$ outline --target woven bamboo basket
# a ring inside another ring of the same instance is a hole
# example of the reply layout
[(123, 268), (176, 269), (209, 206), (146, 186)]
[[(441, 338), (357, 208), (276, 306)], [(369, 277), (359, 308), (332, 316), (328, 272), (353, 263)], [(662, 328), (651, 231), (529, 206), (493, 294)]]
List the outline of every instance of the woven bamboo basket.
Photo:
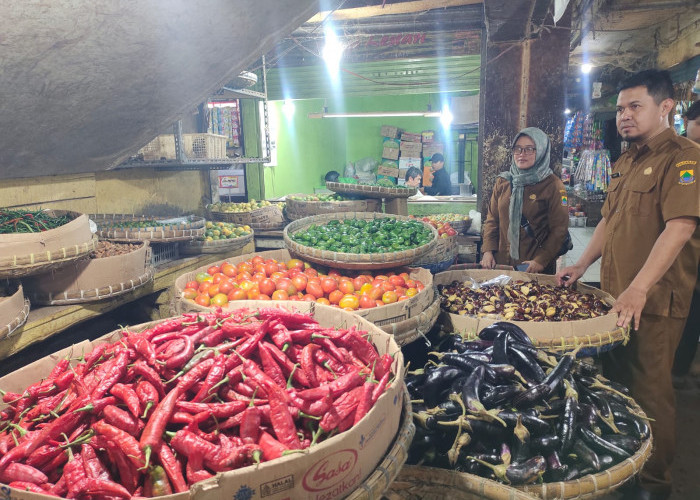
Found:
[(211, 241), (199, 241), (199, 240), (183, 242), (180, 243), (180, 253), (184, 255), (190, 255), (207, 254), (231, 252), (242, 248), (253, 240), (254, 232), (251, 228), (251, 233), (247, 235), (231, 239)]
[(166, 223), (157, 226), (138, 228), (123, 228), (115, 227), (121, 222), (128, 222), (152, 219), (145, 216), (136, 216), (121, 214), (98, 214), (89, 216), (98, 226), (97, 235), (102, 239), (114, 241), (120, 241), (131, 242), (138, 241), (167, 242), (189, 241), (204, 235), (205, 218), (190, 216), (187, 222), (174, 223), (170, 224)]
[(226, 222), (247, 225), (256, 230), (271, 230), (282, 229), (286, 224), (282, 209), (277, 205), (270, 205), (258, 209), (246, 212), (227, 212), (215, 211), (209, 208), (208, 215), (209, 220)]
[(127, 253), (112, 256), (90, 259), (84, 259), (47, 274), (30, 277), (24, 280), (27, 295), (35, 305), (64, 305), (94, 302), (117, 297), (152, 282), (155, 270), (151, 264), (151, 249), (147, 242), (142, 241), (139, 247)]
[(9, 297), (0, 300), (0, 340), (12, 336), (13, 333), (25, 323), (28, 317), (30, 306), (29, 300), (24, 297), (22, 285), (20, 283), (16, 292)]
[(452, 228), (458, 233), (462, 234), (466, 234), (472, 223), (471, 218), (466, 220), (462, 220), (449, 223)]
[(326, 182), (326, 188), (339, 194), (360, 195), (365, 197), (378, 198), (407, 198), (416, 194), (416, 188), (389, 187), (364, 185), (360, 184), (350, 184), (334, 182)]
[[(552, 321), (535, 322), (529, 321), (512, 321), (526, 332), (535, 346), (561, 352), (568, 352), (580, 347), (578, 357), (595, 356), (629, 340), (629, 328), (617, 327), (617, 314), (609, 313), (603, 316), (588, 319), (558, 322)], [(531, 274), (517, 271), (501, 270), (485, 270), (476, 268), (472, 269), (450, 270), (437, 274), (434, 278), (435, 286), (448, 284), (455, 280), (460, 281), (471, 279), (482, 281), (501, 275), (508, 275), (514, 279), (528, 281), (536, 279), (541, 283), (556, 284), (555, 277), (548, 275)], [(474, 338), (480, 330), (494, 322), (504, 320), (499, 316), (462, 316), (441, 311), (440, 321), (445, 327), (454, 331), (464, 332), (467, 337)], [(594, 295), (611, 305), (615, 303), (613, 297), (593, 287), (577, 282), (574, 288), (580, 292)]]
[[(652, 452), (652, 440), (650, 436), (633, 456), (600, 473), (584, 476), (574, 481), (513, 486), (509, 486), (476, 475), (436, 468), (408, 465), (404, 467), (386, 496), (391, 500), (435, 499), (476, 500), (480, 499), (503, 500), (521, 500), (530, 499), (555, 500), (590, 499), (598, 498), (611, 492), (632, 478), (640, 471)], [(642, 410), (637, 405), (636, 410), (643, 414)]]
[(403, 408), (400, 426), (395, 439), (383, 460), (369, 477), (353, 492), (347, 496), (345, 500), (379, 500), (390, 487), (392, 483), (399, 474), (407, 458), (409, 448), (415, 434), (415, 426), (412, 420), (410, 397), (404, 385), (403, 396)]
[(424, 337), (436, 323), (440, 313), (440, 301), (437, 297), (431, 305), (419, 314), (400, 322), (384, 324), (375, 322), (382, 330), (393, 335), (397, 343), (401, 346), (411, 343), (421, 337)]
[(90, 231), (89, 220), (86, 215), (68, 211), (54, 210), (48, 212), (57, 216), (70, 215), (74, 217), (72, 221), (60, 227), (39, 233), (4, 234), (0, 236), (0, 278), (17, 278), (40, 273), (59, 268), (72, 261), (82, 258), (95, 249), (96, 241)]
[(446, 237), (448, 238), (439, 237), (436, 244), (432, 250), (419, 259), (415, 260), (412, 265), (424, 267), (435, 274), (443, 271), (453, 265), (458, 255), (457, 237)]
[(287, 217), (291, 220), (298, 220), (306, 217), (318, 215), (346, 212), (381, 212), (381, 201), (376, 199), (356, 200), (334, 201), (303, 201), (287, 198), (286, 205), (286, 211)]
[[(470, 263), (465, 263), (463, 264), (455, 264), (449, 267), (449, 271), (458, 270), (466, 270), (477, 269), (482, 270), (486, 269), (480, 264)], [(513, 271), (515, 269), (511, 266), (503, 265), (496, 265), (494, 269), (497, 270)]]
[(290, 235), (307, 228), (313, 224), (325, 224), (331, 220), (360, 219), (370, 220), (389, 217), (401, 220), (415, 220), (405, 216), (389, 215), (375, 213), (350, 212), (346, 213), (319, 215), (298, 220), (291, 223), (285, 228), (283, 236), (286, 245), (290, 252), (305, 260), (326, 266), (342, 269), (368, 270), (392, 268), (411, 264), (432, 250), (438, 239), (437, 231), (427, 223), (422, 223), (431, 230), (433, 237), (429, 243), (414, 249), (396, 252), (371, 254), (355, 254), (320, 250), (297, 243), (291, 240)]

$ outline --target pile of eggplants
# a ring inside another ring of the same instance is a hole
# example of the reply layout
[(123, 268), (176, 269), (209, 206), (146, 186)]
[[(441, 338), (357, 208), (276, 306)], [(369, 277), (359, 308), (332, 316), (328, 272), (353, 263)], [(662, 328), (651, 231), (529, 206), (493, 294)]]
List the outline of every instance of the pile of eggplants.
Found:
[(515, 485), (572, 480), (602, 471), (634, 455), (650, 436), (650, 426), (625, 387), (603, 378), (594, 365), (576, 360), (576, 351), (564, 354), (548, 352), (535, 348), (526, 334), (515, 324), (499, 321), (481, 331), (477, 340), (466, 341), (456, 333), (444, 338), (423, 368), (407, 372), (406, 383), (413, 402), (413, 416), (417, 429), (409, 454), (408, 463), (457, 470)]

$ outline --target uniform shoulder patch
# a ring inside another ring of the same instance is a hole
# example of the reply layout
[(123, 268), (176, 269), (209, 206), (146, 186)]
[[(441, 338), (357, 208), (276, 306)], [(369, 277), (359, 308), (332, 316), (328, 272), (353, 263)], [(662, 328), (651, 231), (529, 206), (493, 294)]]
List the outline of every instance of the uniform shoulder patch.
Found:
[(562, 195), (561, 198), (561, 202), (563, 206), (568, 206), (568, 197), (566, 195)]
[(535, 194), (531, 194), (530, 196), (529, 194), (529, 199), (535, 201), (537, 199), (537, 195)]
[(687, 165), (696, 165), (697, 163), (697, 161), (691, 160), (687, 160), (679, 162), (674, 166), (679, 167), (681, 167)]
[(679, 177), (679, 184), (684, 185), (689, 185), (695, 183), (696, 181), (693, 169), (686, 169), (680, 170)]

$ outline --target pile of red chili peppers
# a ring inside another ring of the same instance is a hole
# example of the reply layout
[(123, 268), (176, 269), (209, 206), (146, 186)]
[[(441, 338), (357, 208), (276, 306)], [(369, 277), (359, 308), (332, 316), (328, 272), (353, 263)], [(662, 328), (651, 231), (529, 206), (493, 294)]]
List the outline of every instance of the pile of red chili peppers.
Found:
[(212, 477), (215, 473), (273, 459), (309, 447), (358, 423), (393, 381), (391, 355), (380, 355), (361, 330), (322, 328), (311, 316), (276, 307), (257, 310), (240, 309), (232, 313), (188, 314), (158, 324), (140, 333), (126, 332), (118, 342), (101, 344), (73, 365), (67, 358), (60, 361), (45, 380), (33, 384), (21, 393), (2, 393), (6, 406), (0, 415), (0, 481), (18, 489), (66, 498), (105, 497), (151, 497), (186, 491), (192, 483)]

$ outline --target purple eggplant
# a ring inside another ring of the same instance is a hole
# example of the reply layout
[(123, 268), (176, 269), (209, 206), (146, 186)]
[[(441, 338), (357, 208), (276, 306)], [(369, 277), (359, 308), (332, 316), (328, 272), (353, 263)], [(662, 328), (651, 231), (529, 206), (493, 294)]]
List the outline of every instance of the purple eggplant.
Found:
[(620, 434), (603, 435), (602, 437), (604, 440), (620, 448), (631, 455), (635, 454), (639, 450), (641, 446), (641, 440), (633, 436), (628, 436)]
[(568, 465), (562, 463), (557, 452), (553, 450), (547, 457), (547, 470), (545, 473), (544, 478), (545, 482), (556, 482), (561, 481), (565, 478), (569, 471)]
[(494, 349), (493, 351), (492, 362), (496, 364), (509, 364), (508, 353), (508, 343), (511, 335), (504, 331), (498, 333), (495, 337), (493, 341), (493, 345)]
[(590, 448), (597, 452), (611, 455), (619, 460), (623, 460), (631, 456), (627, 451), (596, 434), (589, 429), (581, 427), (579, 429), (579, 434)]
[(503, 321), (499, 321), (487, 326), (479, 332), (479, 337), (483, 340), (495, 340), (495, 338), (499, 333), (504, 332), (510, 335), (515, 340), (522, 343), (532, 345), (532, 342), (528, 335), (517, 325), (513, 323)]
[(508, 348), (509, 360), (521, 374), (529, 380), (533, 380), (538, 384), (542, 383), (546, 376), (543, 370), (536, 359), (531, 358), (528, 354), (518, 349), (513, 345), (509, 345)]
[(516, 425), (513, 431), (512, 451), (513, 462), (525, 462), (530, 456), (530, 433), (526, 427), (522, 423), (522, 415), (519, 415), (516, 422)]
[(577, 462), (581, 464), (581, 467), (589, 467), (597, 471), (599, 471), (601, 467), (600, 460), (596, 453), (580, 439), (575, 439), (571, 450), (576, 456)]
[(532, 387), (526, 391), (517, 395), (513, 400), (513, 406), (520, 409), (531, 407), (541, 402), (549, 393), (549, 387), (543, 384), (539, 384)]

